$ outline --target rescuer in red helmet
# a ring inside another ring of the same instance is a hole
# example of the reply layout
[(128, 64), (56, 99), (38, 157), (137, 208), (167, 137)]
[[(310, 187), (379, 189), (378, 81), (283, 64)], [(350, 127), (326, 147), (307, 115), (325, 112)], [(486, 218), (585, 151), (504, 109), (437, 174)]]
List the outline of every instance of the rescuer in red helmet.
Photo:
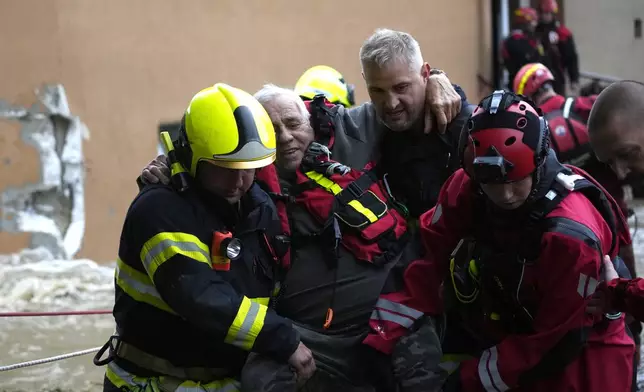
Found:
[(462, 167), (443, 186), (437, 205), (420, 218), (422, 240), (428, 253), (424, 264), (409, 272), (423, 278), (426, 288), (438, 287), (444, 279), (443, 293), (434, 292), (435, 301), (444, 303), (447, 319), (444, 353), (453, 352), (450, 341), (462, 342), (464, 337), (450, 338), (450, 332), (461, 328), (475, 344), (464, 347), (473, 358), (462, 361), (444, 385), (444, 391), (505, 391), (510, 389), (538, 391), (584, 390), (593, 392), (626, 391), (630, 389), (634, 347), (633, 340), (629, 337), (621, 314), (589, 315), (584, 311), (601, 278), (602, 257), (607, 253), (613, 260), (617, 255), (621, 236), (626, 243), (631, 241), (625, 221), (616, 202), (581, 169), (560, 164), (549, 146), (548, 124), (533, 104), (522, 97), (503, 91), (496, 91), (480, 102), (462, 131), (460, 146)]
[(527, 7), (523, 7), (515, 10), (513, 20), (515, 29), (511, 33), (502, 43), (501, 49), (502, 61), (509, 74), (509, 79), (510, 89), (515, 75), (521, 67), (525, 64), (533, 62), (547, 62), (544, 49), (535, 33), (536, 28), (538, 21), (537, 13), (535, 9)]
[(540, 0), (537, 10), (539, 17), (539, 22), (536, 28), (537, 35), (545, 51), (545, 55), (548, 59), (547, 65), (552, 71), (555, 78), (553, 85), (556, 92), (563, 95), (566, 95), (565, 82), (565, 76), (567, 72), (572, 92), (577, 94), (579, 79), (579, 64), (577, 50), (571, 31), (560, 22), (557, 18), (559, 8), (556, 0)]

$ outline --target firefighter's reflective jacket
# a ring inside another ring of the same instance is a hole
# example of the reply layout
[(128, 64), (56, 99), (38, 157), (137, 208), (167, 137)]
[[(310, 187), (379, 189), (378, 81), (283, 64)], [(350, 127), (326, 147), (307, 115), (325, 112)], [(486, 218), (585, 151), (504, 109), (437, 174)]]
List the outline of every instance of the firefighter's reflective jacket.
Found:
[[(194, 187), (181, 194), (166, 186), (152, 185), (141, 190), (128, 211), (121, 236), (115, 278), (116, 293), (114, 315), (117, 324), (118, 340), (112, 349), (114, 366), (108, 367), (107, 376), (117, 387), (127, 381), (115, 372), (115, 368), (137, 376), (170, 376), (205, 382), (209, 379), (236, 378), (250, 350), (286, 362), (298, 345), (299, 339), (289, 321), (276, 315), (269, 307), (271, 293), (274, 288), (273, 271), (277, 257), (274, 253), (272, 243), (277, 221), (275, 207), (267, 194), (254, 184), (236, 207), (211, 195), (204, 195)], [(237, 247), (227, 254), (225, 247), (234, 241)]]

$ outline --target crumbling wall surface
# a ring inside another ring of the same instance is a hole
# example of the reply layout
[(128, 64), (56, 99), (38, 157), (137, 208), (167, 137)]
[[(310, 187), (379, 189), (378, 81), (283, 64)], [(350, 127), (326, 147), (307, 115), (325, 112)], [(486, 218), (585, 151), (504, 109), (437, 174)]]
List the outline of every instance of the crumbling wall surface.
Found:
[(71, 115), (63, 85), (47, 85), (36, 92), (37, 100), (29, 108), (12, 105), (0, 99), (0, 118), (20, 122), (22, 140), (36, 148), (40, 158), (40, 182), (18, 187), (10, 187), (3, 190), (1, 200), (0, 230), (8, 232), (20, 232), (31, 233), (31, 248), (45, 247), (57, 258), (70, 259), (80, 250), (85, 229), (84, 188), (85, 171), (83, 162), (82, 141), (89, 135), (86, 127), (77, 116)]

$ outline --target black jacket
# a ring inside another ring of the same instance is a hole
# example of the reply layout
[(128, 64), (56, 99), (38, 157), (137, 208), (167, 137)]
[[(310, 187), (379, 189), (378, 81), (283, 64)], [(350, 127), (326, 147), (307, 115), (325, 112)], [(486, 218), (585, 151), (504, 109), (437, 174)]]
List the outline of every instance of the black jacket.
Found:
[[(177, 366), (226, 368), (235, 373), (241, 369), (249, 350), (264, 354), (285, 362), (295, 350), (299, 340), (289, 321), (277, 315), (267, 306), (274, 286), (272, 271), (275, 262), (265, 241), (273, 236), (277, 227), (275, 206), (266, 194), (255, 184), (244, 197), (238, 210), (223, 200), (201, 194), (194, 187), (181, 195), (168, 186), (150, 185), (142, 190), (129, 208), (122, 231), (115, 279), (116, 295), (114, 314), (121, 339), (152, 355), (166, 359)], [(243, 242), (240, 259), (230, 261), (229, 270), (213, 270), (213, 232), (228, 230)], [(141, 374), (140, 368), (117, 357), (117, 364), (132, 373)]]

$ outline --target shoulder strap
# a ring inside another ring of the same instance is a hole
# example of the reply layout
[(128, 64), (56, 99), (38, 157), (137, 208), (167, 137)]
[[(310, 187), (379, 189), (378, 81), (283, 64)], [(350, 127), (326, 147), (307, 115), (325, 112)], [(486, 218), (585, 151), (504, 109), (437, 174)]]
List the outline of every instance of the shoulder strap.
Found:
[(549, 190), (541, 197), (534, 202), (534, 206), (532, 207), (525, 224), (527, 231), (535, 231), (540, 236), (541, 232), (538, 230), (541, 223), (547, 215), (551, 213), (560, 203), (574, 188), (575, 181), (579, 179), (583, 179), (583, 177), (576, 175), (570, 175), (565, 173), (563, 168), (555, 177)]
[(573, 97), (568, 97), (565, 101), (563, 106), (562, 109), (562, 114), (565, 119), (569, 119), (575, 98)]
[[(578, 136), (572, 123), (571, 118), (580, 121), (576, 117), (572, 111), (573, 101), (574, 103), (574, 98), (568, 98), (565, 102), (562, 108), (555, 110), (544, 115), (545, 119), (550, 121), (556, 118), (562, 118), (567, 128), (567, 132), (572, 136), (575, 146), (580, 147), (580, 142)], [(559, 155), (560, 150), (555, 137), (551, 135), (552, 146)], [(555, 129), (551, 129), (552, 132), (555, 132)]]
[(465, 104), (457, 116), (449, 125), (445, 133), (439, 136), (448, 150), (449, 156), (447, 164), (450, 174), (460, 168), (459, 146), (460, 136), (463, 128), (469, 119), (476, 106), (471, 104)]
[(612, 233), (611, 246), (608, 253), (612, 254), (616, 247), (618, 238), (615, 215), (605, 194), (603, 189), (596, 186), (593, 182), (578, 174), (572, 174), (565, 169), (556, 175), (550, 190), (541, 198), (537, 201), (528, 218), (526, 225), (528, 232), (535, 233), (526, 237), (528, 241), (534, 241), (530, 246), (524, 247), (526, 253), (526, 259), (534, 260), (538, 255), (540, 239), (544, 232), (560, 231), (568, 233), (594, 246), (600, 247), (600, 242), (595, 233), (584, 225), (569, 219), (560, 217), (550, 218), (546, 217), (561, 203), (561, 201), (572, 192), (582, 192), (598, 211), (607, 223)]
[(316, 134), (316, 141), (321, 144), (327, 146), (329, 149), (333, 147), (334, 137), (333, 139), (332, 118), (334, 115), (333, 111), (326, 104), (326, 97), (322, 94), (317, 94), (309, 103), (309, 111), (311, 115), (311, 124)]
[(581, 191), (587, 199), (588, 198), (601, 215), (608, 225), (612, 235), (611, 245), (608, 254), (612, 254), (616, 249), (618, 242), (618, 238), (616, 217), (604, 190), (598, 187), (589, 180), (584, 178), (576, 187), (575, 191)]
[(378, 181), (378, 179), (374, 168), (373, 168), (362, 173), (362, 175), (355, 180), (350, 183), (339, 193), (336, 196), (339, 202), (345, 205), (351, 201), (357, 199), (361, 196), (368, 191), (371, 186)]
[(274, 202), (282, 233), (278, 235), (274, 236), (274, 240), (272, 244), (275, 248), (274, 250), (281, 262), (282, 267), (289, 268), (291, 260), (290, 253), (290, 243), (291, 229), (287, 211), (287, 204), (294, 202), (294, 197), (289, 194), (283, 194), (280, 185), (276, 169), (274, 165), (269, 165), (256, 172), (256, 183)]

